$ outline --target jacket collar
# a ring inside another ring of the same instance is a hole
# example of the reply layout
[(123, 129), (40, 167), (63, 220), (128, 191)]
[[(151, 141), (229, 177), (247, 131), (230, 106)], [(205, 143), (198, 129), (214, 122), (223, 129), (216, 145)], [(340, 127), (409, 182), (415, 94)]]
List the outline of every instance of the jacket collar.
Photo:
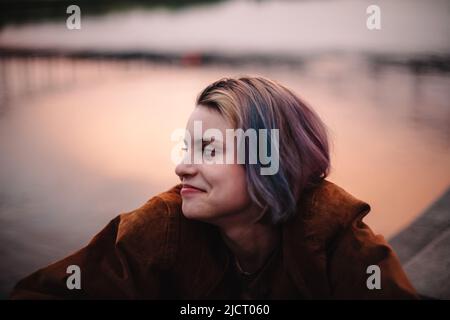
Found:
[(345, 229), (358, 217), (366, 215), (370, 210), (370, 206), (366, 203), (357, 199), (343, 189), (324, 179), (318, 186), (304, 193), (297, 203), (298, 211), (296, 217), (291, 221), (285, 224), (283, 228), (283, 246), (285, 266), (299, 289), (304, 293), (306, 298), (317, 297), (325, 297), (331, 295), (327, 273), (327, 254), (330, 247), (336, 242), (339, 235)]

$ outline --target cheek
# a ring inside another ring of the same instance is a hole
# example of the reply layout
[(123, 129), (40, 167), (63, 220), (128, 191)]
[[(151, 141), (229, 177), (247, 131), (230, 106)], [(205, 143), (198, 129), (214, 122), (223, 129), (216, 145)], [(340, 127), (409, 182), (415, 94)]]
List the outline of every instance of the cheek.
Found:
[(202, 168), (199, 173), (205, 181), (210, 187), (208, 194), (189, 198), (183, 199), (183, 212), (188, 218), (201, 219), (209, 219), (237, 212), (246, 208), (251, 204), (251, 199), (247, 190), (247, 184), (244, 167), (241, 165), (233, 164), (231, 165), (207, 165)]
[(222, 211), (236, 211), (241, 210), (247, 206), (248, 206), (251, 200), (247, 190), (247, 184), (244, 167), (241, 165), (234, 164), (230, 165), (221, 165), (212, 172), (210, 176), (209, 182), (211, 186), (210, 201), (218, 209)]
[(246, 200), (249, 198), (247, 190), (247, 184), (244, 167), (240, 165), (225, 165), (219, 181), (217, 185), (223, 193), (223, 194), (227, 196), (228, 200), (235, 199), (235, 200), (239, 199)]

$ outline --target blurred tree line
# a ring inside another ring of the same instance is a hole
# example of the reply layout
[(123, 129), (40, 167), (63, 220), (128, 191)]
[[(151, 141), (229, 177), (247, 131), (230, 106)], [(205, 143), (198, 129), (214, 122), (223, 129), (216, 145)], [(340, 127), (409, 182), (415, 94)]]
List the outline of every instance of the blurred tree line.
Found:
[(65, 21), (69, 15), (66, 12), (66, 8), (71, 5), (78, 5), (81, 9), (82, 16), (87, 16), (102, 15), (108, 13), (131, 9), (145, 9), (166, 8), (170, 10), (175, 10), (194, 5), (216, 3), (224, 0), (33, 0), (0, 0), (0, 28), (10, 24), (20, 24), (28, 22), (45, 21)]

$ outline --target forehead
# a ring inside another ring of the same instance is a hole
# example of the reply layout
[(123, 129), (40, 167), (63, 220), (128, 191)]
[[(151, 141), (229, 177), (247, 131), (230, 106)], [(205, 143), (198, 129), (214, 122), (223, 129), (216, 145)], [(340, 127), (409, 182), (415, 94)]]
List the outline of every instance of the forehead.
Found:
[(193, 111), (190, 116), (187, 124), (187, 128), (190, 132), (194, 127), (194, 121), (201, 121), (202, 127), (203, 132), (208, 129), (217, 129), (225, 132), (226, 129), (234, 129), (231, 123), (217, 111), (213, 109), (203, 106), (197, 106)]

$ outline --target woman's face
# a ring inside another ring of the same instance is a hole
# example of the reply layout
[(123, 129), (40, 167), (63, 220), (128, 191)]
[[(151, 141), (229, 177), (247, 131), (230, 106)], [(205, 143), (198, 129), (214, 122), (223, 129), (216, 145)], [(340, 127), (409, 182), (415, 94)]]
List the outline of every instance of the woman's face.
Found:
[[(226, 136), (226, 129), (233, 129), (233, 127), (219, 112), (200, 105), (195, 108), (188, 121), (186, 129), (188, 133), (185, 140), (190, 139), (190, 146), (186, 151), (185, 156), (192, 161), (188, 163), (182, 162), (176, 166), (175, 172), (180, 178), (183, 184), (181, 192), (183, 213), (187, 218), (199, 220), (211, 223), (218, 223), (223, 219), (240, 213), (253, 205), (247, 190), (247, 185), (244, 166), (233, 161), (234, 163), (205, 163), (205, 159), (198, 164), (193, 162), (194, 139), (199, 138), (201, 139), (202, 151), (205, 146), (210, 150), (215, 149), (217, 158), (221, 148), (224, 155), (228, 152), (226, 143), (217, 139), (213, 141), (194, 136), (194, 121), (198, 125), (200, 120), (202, 126), (201, 131), (202, 136), (207, 129), (216, 129), (220, 131), (224, 141)], [(188, 185), (192, 186), (199, 189), (189, 189)]]

